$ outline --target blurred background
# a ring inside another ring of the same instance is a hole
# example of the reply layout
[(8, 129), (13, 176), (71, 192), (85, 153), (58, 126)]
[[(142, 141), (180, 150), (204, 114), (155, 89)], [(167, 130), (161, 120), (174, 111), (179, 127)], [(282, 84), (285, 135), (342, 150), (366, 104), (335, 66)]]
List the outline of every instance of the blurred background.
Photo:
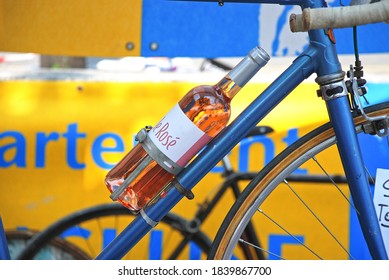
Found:
[[(133, 146), (135, 134), (146, 125), (153, 125), (180, 100), (183, 95), (197, 84), (215, 84), (243, 57), (258, 44), (272, 56), (271, 60), (238, 95), (232, 102), (233, 119), (282, 72), (307, 45), (306, 33), (294, 34), (289, 31), (288, 20), (290, 14), (299, 12), (299, 7), (228, 3), (221, 7), (216, 3), (181, 2), (161, 0), (0, 0), (0, 214), (7, 229), (28, 229), (39, 231), (63, 216), (86, 207), (110, 202), (109, 193), (104, 184), (104, 176)], [(273, 112), (261, 123), (273, 127), (275, 132), (251, 144), (250, 154), (243, 154), (238, 146), (231, 154), (232, 164), (239, 171), (256, 171), (288, 145), (319, 124), (327, 121), (324, 104), (316, 95), (317, 86), (312, 76), (300, 86)], [(358, 28), (359, 49), (369, 87), (383, 93), (388, 90), (389, 24), (375, 24)], [(213, 188), (222, 182), (219, 169), (215, 168), (194, 190), (195, 201), (183, 200), (173, 211), (190, 218), (197, 209), (197, 203), (203, 200)], [(352, 29), (335, 30), (338, 51), (345, 71), (354, 63)], [(213, 237), (232, 200), (228, 198), (219, 205), (203, 228), (209, 238)], [(148, 242), (140, 250), (147, 252), (155, 250)], [(328, 1), (332, 5), (339, 5), (338, 1)], [(353, 229), (350, 221), (350, 232), (343, 233), (348, 236)], [(303, 114), (299, 108), (307, 109)]]

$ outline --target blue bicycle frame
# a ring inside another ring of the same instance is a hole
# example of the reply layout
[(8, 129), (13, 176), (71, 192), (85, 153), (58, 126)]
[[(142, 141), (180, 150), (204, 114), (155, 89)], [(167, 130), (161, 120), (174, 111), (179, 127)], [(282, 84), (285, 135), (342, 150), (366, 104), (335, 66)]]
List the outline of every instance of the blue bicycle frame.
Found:
[[(324, 30), (309, 30), (310, 46), (260, 95), (227, 127), (216, 138), (212, 140), (196, 159), (192, 162), (176, 177), (176, 181), (183, 187), (189, 191), (233, 148), (243, 139), (247, 131), (254, 127), (280, 102), (302, 82), (315, 72), (319, 78), (343, 73), (338, 58), (335, 46), (330, 37)], [(368, 179), (365, 173), (358, 142), (355, 132), (347, 95), (326, 101), (329, 115), (334, 128), (346, 175), (349, 181), (352, 197), (356, 207), (360, 213), (359, 217), (369, 249), (374, 259), (387, 259), (387, 255), (385, 250), (369, 188)], [(170, 211), (183, 197), (182, 192), (172, 187), (167, 196), (142, 211), (140, 215), (119, 234), (100, 254), (96, 259), (120, 259)], [(287, 5), (298, 5), (304, 8), (326, 7), (324, 0), (260, 0), (241, 0), (223, 2), (264, 3)]]
[[(281, 101), (302, 82), (312, 74), (316, 73), (318, 77), (323, 77), (342, 73), (335, 46), (328, 34), (323, 30), (309, 30), (310, 46), (261, 94), (217, 137), (203, 150), (199, 156), (178, 175), (176, 179), (185, 189), (190, 190), (236, 145), (242, 140), (246, 132), (255, 126)], [(360, 214), (359, 218), (373, 259), (387, 259), (387, 255), (385, 250), (369, 188), (368, 179), (366, 175), (349, 107), (348, 96), (344, 96), (326, 101), (329, 116), (334, 128), (337, 139), (338, 147), (349, 183), (353, 200)], [(182, 194), (173, 187), (167, 196), (148, 208), (131, 223), (118, 237), (103, 250), (97, 259), (120, 259), (159, 221), (183, 198)], [(309, 0), (293, 1), (287, 0), (265, 1), (257, 0), (255, 1), (223, 1), (227, 2), (270, 3), (284, 5), (298, 5), (304, 8), (326, 7), (326, 3), (321, 0)]]
[(1, 217), (0, 218), (0, 260), (6, 260), (10, 259), (10, 254), (8, 249), (7, 242), (3, 225)]

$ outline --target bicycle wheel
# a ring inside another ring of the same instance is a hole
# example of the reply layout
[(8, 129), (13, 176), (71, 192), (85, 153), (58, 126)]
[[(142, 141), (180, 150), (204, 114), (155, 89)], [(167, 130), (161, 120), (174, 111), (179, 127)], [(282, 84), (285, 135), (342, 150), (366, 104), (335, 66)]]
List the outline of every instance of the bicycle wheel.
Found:
[[(53, 260), (57, 259), (64, 260), (74, 260), (87, 259), (90, 257), (77, 247), (70, 243), (65, 240), (59, 238), (55, 238), (48, 242), (44, 245), (34, 257), (35, 260)], [(27, 244), (38, 232), (33, 231), (29, 230), (6, 230), (6, 236), (11, 259), (15, 259), (26, 246)]]
[[(32, 238), (18, 256), (17, 259), (32, 259), (36, 255), (53, 239), (62, 239), (78, 247), (86, 253), (90, 259), (95, 258), (108, 243), (130, 223), (135, 217), (128, 209), (117, 203), (110, 203), (92, 207), (76, 212), (61, 219), (50, 226)], [(211, 241), (207, 238), (205, 234), (198, 230), (194, 231), (191, 223), (175, 214), (169, 213), (160, 223), (125, 256), (125, 259), (205, 259), (211, 247)]]
[[(306, 135), (281, 153), (260, 172), (250, 183), (228, 213), (217, 234), (209, 258), (214, 259), (229, 259), (233, 256), (242, 257), (238, 244), (253, 248), (260, 249), (268, 259), (369, 259), (370, 257), (357, 220), (357, 214), (350, 197), (347, 184), (343, 175), (340, 161), (336, 146), (336, 141), (332, 127), (329, 123)], [(369, 127), (367, 121), (360, 116), (353, 116), (361, 147), (367, 172), (374, 176), (377, 168), (389, 168), (389, 147), (387, 138), (363, 132)], [(240, 236), (250, 220), (253, 223), (262, 245), (250, 244)], [(366, 110), (370, 116), (389, 115), (389, 104), (380, 104)]]

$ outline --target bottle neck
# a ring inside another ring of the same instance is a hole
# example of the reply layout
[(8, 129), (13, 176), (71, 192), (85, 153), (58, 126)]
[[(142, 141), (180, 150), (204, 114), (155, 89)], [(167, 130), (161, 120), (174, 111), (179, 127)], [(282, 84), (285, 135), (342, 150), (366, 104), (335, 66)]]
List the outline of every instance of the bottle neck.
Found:
[(216, 85), (223, 93), (228, 99), (232, 99), (261, 68), (267, 63), (270, 58), (266, 52), (262, 49), (259, 46), (250, 51), (249, 55), (242, 60)]
[(228, 75), (224, 77), (216, 86), (221, 93), (229, 100), (231, 100), (241, 89), (241, 87), (230, 78), (229, 79)]

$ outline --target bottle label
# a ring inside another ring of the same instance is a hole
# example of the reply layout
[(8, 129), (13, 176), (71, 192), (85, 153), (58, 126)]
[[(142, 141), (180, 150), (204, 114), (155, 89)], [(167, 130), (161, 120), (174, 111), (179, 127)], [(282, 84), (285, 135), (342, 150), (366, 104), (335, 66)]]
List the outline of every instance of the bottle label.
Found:
[(196, 126), (185, 114), (177, 104), (160, 122), (149, 131), (149, 137), (156, 147), (170, 159), (182, 167), (184, 167), (212, 138)]

